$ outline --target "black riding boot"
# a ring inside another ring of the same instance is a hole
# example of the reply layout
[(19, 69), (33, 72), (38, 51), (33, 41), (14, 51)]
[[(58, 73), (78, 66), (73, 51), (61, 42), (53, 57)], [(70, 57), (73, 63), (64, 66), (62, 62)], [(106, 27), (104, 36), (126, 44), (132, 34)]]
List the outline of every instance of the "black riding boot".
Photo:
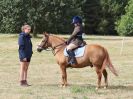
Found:
[(67, 50), (68, 56), (69, 54), (68, 64), (72, 64), (70, 65), (75, 64), (76, 64), (75, 53), (73, 51), (69, 50)]

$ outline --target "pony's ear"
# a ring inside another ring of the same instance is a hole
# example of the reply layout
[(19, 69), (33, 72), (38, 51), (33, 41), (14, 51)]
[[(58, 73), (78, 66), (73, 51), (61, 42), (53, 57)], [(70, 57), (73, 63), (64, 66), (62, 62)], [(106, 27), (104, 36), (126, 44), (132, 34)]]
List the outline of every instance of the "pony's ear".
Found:
[(43, 32), (44, 37), (45, 36), (48, 36), (48, 33), (47, 32)]

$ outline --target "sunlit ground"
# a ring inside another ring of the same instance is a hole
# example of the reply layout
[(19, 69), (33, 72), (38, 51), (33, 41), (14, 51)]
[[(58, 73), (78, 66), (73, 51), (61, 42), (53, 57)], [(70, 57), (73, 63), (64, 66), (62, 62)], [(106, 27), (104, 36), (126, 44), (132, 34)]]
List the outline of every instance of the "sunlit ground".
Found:
[[(109, 88), (105, 89), (102, 88), (96, 91), (95, 88), (97, 84), (97, 76), (94, 68), (86, 67), (87, 68), (77, 69), (67, 69), (69, 86), (66, 88), (62, 88), (58, 87), (59, 84), (61, 79), (61, 75), (59, 66), (56, 63), (54, 56), (51, 51), (43, 51), (42, 53), (38, 53), (36, 50), (36, 46), (41, 40), (41, 38), (32, 38), (34, 52), (30, 66), (29, 70), (28, 79), (29, 83), (33, 86), (27, 87), (28, 88), (19, 86), (19, 67), (20, 69), (18, 55), (17, 35), (8, 35), (10, 34), (5, 35), (1, 34), (0, 37), (0, 99), (132, 99), (133, 95), (133, 37), (126, 37), (124, 38), (123, 49), (121, 56), (120, 54), (123, 37), (113, 36), (89, 36), (89, 35), (85, 37), (85, 41), (89, 44), (93, 43), (102, 45), (103, 46), (107, 49), (110, 55), (110, 57), (115, 67), (119, 74), (118, 78), (115, 76), (107, 69), (109, 76)], [(66, 38), (69, 36), (67, 36), (59, 35)], [(104, 84), (102, 78), (102, 85)]]

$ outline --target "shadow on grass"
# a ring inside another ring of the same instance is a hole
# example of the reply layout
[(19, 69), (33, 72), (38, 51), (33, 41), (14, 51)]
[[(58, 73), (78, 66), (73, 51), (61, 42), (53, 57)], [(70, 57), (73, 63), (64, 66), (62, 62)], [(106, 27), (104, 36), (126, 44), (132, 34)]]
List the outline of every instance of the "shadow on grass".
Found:
[(117, 85), (119, 86), (115, 85), (117, 86), (111, 85), (113, 86), (110, 86), (106, 89), (117, 89), (126, 90), (130, 91), (129, 90), (133, 91), (133, 86), (129, 86)]
[[(116, 90), (116, 89), (125, 90), (129, 91), (129, 90), (133, 91), (133, 86), (129, 85), (131, 86), (117, 85), (110, 85), (112, 86), (108, 86), (107, 89)], [(96, 85), (88, 84), (70, 84), (66, 87), (76, 87), (74, 86), (82, 88), (86, 88), (89, 89), (87, 88), (95, 89), (96, 87)], [(40, 85), (43, 86), (56, 87), (60, 86), (58, 85), (60, 84), (42, 84), (44, 85)], [(103, 89), (103, 85), (102, 87), (99, 89)]]
[[(126, 90), (130, 91), (129, 90), (133, 91), (133, 86), (129, 86), (119, 85), (110, 85), (112, 86), (108, 86), (107, 89), (115, 89)], [(92, 88), (96, 88), (96, 85), (86, 84), (72, 84), (69, 86), (73, 86), (77, 85), (75, 86), (85, 87)], [(101, 89), (103, 89), (103, 86), (101, 86)]]

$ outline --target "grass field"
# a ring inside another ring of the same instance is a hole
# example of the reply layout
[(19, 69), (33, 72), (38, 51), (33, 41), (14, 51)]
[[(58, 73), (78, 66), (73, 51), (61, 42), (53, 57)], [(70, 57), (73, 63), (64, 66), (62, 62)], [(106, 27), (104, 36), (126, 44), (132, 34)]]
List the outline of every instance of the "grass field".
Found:
[[(123, 50), (122, 55), (120, 55), (122, 37), (104, 36), (86, 36), (86, 39), (85, 39), (88, 44), (94, 43), (99, 44), (105, 47), (109, 52), (112, 61), (115, 67), (118, 71), (119, 75), (120, 76), (116, 77), (107, 69), (109, 76), (109, 87), (108, 89), (104, 89), (102, 88), (96, 91), (95, 89), (97, 82), (97, 76), (95, 72), (95, 69), (93, 68), (88, 67), (80, 69), (67, 69), (68, 77), (68, 82), (70, 85), (66, 88), (62, 88), (58, 87), (58, 85), (60, 81), (61, 75), (59, 67), (56, 63), (55, 59), (51, 51), (43, 51), (42, 53), (38, 53), (36, 50), (36, 45), (40, 42), (41, 38), (32, 38), (34, 52), (30, 66), (29, 70), (28, 79), (29, 83), (33, 86), (27, 87), (28, 88), (19, 86), (19, 63), (18, 54), (17, 35), (1, 34), (0, 37), (0, 99), (133, 99), (133, 37), (125, 37), (124, 47)], [(102, 85), (103, 83), (103, 78), (102, 80)]]

